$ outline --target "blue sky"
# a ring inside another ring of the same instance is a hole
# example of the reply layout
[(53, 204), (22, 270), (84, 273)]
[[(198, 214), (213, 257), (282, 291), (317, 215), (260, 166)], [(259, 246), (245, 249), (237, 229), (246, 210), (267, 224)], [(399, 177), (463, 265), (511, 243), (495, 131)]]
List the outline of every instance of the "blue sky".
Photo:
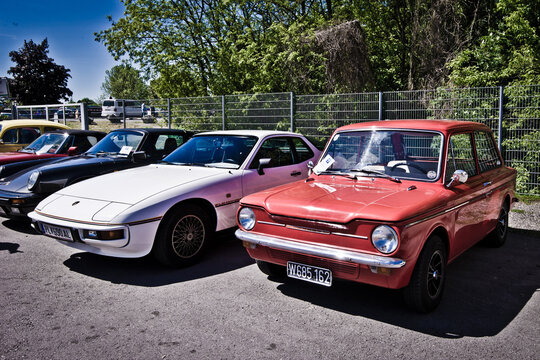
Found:
[(10, 0), (2, 2), (0, 16), (0, 77), (8, 76), (7, 70), (14, 65), (8, 55), (11, 50), (19, 50), (23, 45), (25, 40), (32, 40), (39, 43), (46, 37), (49, 43), (49, 57), (53, 58), (56, 64), (62, 65), (71, 70), (68, 86), (73, 92), (73, 100), (78, 100), (85, 97), (96, 99), (102, 92), (100, 88), (105, 76), (105, 71), (118, 64), (108, 52), (103, 44), (94, 40), (94, 33), (111, 27), (106, 15), (111, 15), (115, 21), (123, 15), (123, 4), (118, 0), (71, 1), (59, 0)]

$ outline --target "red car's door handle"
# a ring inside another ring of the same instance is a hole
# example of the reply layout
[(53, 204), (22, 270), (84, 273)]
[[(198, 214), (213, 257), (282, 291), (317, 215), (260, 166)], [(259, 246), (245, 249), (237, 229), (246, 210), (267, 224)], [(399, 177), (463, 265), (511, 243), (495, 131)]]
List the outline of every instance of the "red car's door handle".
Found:
[(302, 174), (301, 171), (294, 171), (289, 175), (294, 176), (300, 176)]

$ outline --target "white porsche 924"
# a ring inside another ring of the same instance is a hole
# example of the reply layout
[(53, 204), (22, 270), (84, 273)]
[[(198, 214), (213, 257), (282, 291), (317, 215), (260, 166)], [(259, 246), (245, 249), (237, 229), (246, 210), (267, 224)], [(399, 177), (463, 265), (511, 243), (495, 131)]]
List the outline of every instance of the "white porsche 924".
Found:
[(317, 160), (321, 153), (302, 135), (288, 132), (266, 131), (217, 131), (198, 134), (157, 164), (116, 172), (86, 180), (67, 187), (44, 199), (29, 216), (37, 230), (69, 246), (92, 253), (116, 257), (142, 257), (152, 252), (159, 261), (170, 266), (187, 266), (197, 261), (202, 255), (213, 233), (236, 226), (236, 212), (241, 198), (251, 193), (304, 178), (308, 175), (308, 162)]

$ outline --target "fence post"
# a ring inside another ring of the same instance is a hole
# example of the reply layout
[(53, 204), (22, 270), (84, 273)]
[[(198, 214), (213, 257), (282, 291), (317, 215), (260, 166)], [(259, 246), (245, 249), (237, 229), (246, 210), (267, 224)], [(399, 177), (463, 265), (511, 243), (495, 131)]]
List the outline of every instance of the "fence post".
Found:
[(502, 125), (503, 121), (504, 101), (504, 87), (500, 85), (499, 90), (499, 109), (498, 130), (498, 144), (499, 150), (502, 154)]
[(122, 100), (122, 108), (123, 124), (124, 124), (123, 126), (124, 130), (127, 126), (126, 122), (125, 105), (125, 100), (126, 99)]
[(80, 112), (81, 129), (84, 130), (89, 130), (89, 126), (88, 109), (88, 105), (85, 103), (80, 104), (80, 106), (81, 111)]
[(378, 119), (379, 121), (383, 120), (383, 92), (379, 92), (379, 96), (378, 113)]
[(294, 132), (294, 92), (290, 92), (290, 131), (293, 132)]
[(221, 96), (221, 100), (222, 122), (222, 130), (226, 130), (226, 123), (225, 106), (225, 96), (223, 95)]
[(168, 127), (170, 130), (172, 126), (171, 121), (171, 111), (170, 102), (170, 98), (167, 98), (167, 113), (168, 123)]

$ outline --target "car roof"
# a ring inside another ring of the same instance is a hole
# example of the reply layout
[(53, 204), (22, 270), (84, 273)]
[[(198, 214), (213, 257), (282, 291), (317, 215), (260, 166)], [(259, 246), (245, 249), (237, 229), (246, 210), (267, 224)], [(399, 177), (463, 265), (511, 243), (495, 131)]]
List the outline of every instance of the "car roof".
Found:
[(119, 131), (140, 131), (148, 133), (152, 133), (171, 134), (194, 134), (192, 133), (194, 132), (181, 129), (158, 128), (157, 128), (123, 128), (119, 129), (115, 129), (110, 132)]
[(371, 121), (348, 125), (338, 128), (337, 131), (346, 131), (358, 129), (375, 128), (399, 128), (419, 130), (431, 130), (443, 132), (451, 132), (467, 130), (490, 130), (489, 127), (481, 123), (468, 121), (446, 120), (428, 120), (430, 119), (414, 120), (395, 120)]
[(285, 131), (263, 130), (221, 130), (215, 131), (204, 132), (196, 134), (196, 136), (205, 135), (231, 135), (252, 136), (256, 136), (262, 138), (271, 135), (285, 135), (304, 136), (301, 134)]
[(55, 126), (59, 128), (68, 129), (69, 129), (69, 127), (63, 124), (51, 121), (45, 120), (36, 120), (28, 119), (26, 120), (4, 120), (0, 122), (0, 125), (2, 125), (2, 128), (18, 127), (25, 126), (50, 126), (48, 127)]
[(63, 134), (68, 133), (66, 134), (81, 135), (91, 135), (95, 134), (98, 135), (105, 135), (106, 133), (107, 132), (91, 130), (73, 129), (61, 129), (57, 130), (50, 131), (47, 133), (59, 133)]

